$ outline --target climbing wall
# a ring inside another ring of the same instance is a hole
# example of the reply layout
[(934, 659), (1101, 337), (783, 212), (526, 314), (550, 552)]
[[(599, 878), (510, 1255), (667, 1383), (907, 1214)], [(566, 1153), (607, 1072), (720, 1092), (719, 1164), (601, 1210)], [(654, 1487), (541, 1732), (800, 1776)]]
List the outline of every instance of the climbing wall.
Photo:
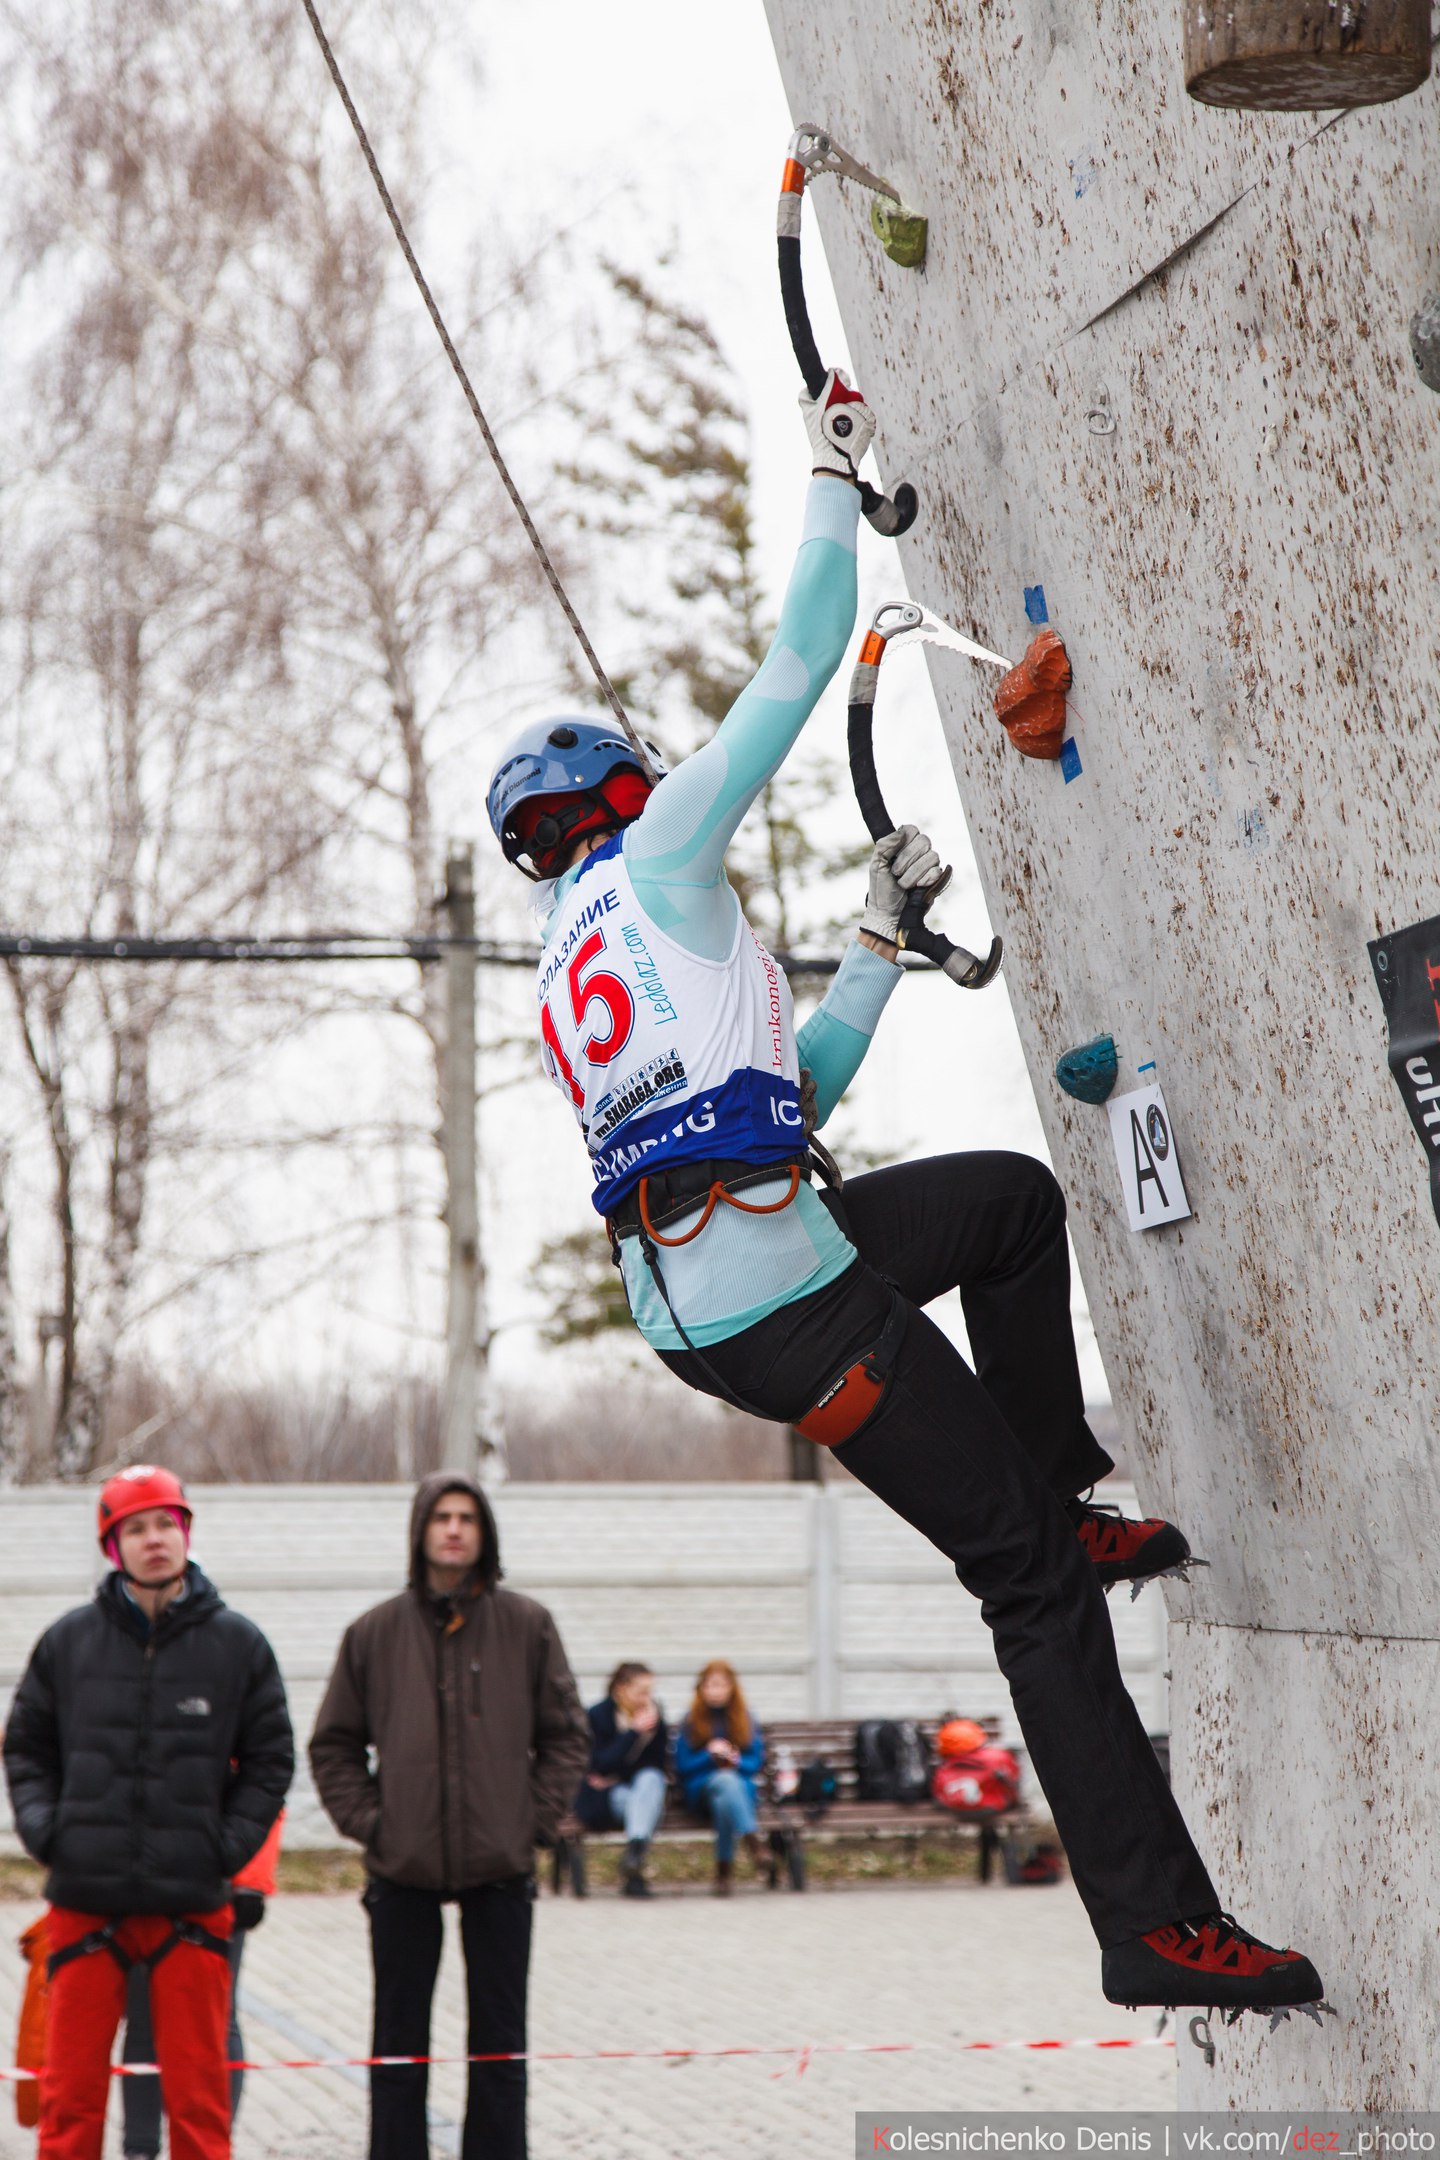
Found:
[[(1177, 8), (1038, 0), (766, 0), (793, 117), (820, 123), (931, 218), (926, 268), (897, 269), (870, 235), (867, 198), (828, 176), (807, 191), (807, 240), (821, 231), (860, 379), (879, 415), (882, 478), (919, 484), (923, 514), (901, 550), (909, 594), (1014, 658), (1047, 615), (1074, 658), (1073, 749), (1062, 766), (1021, 759), (993, 718), (994, 673), (936, 652), (931, 671), (1050, 1146), (1069, 1196), (1081, 1270), (1143, 1499), (1177, 1518), (1213, 1565), (1170, 1596), (1176, 1784), (1224, 1896), (1262, 1936), (1301, 1942), (1324, 1972), (1339, 2019), (1225, 2031), (1214, 2069), (1181, 2047), (1181, 2105), (1440, 2106), (1440, 1949), (1433, 1842), (1440, 1724), (1439, 1239), (1423, 1152), (1394, 1082), (1367, 941), (1440, 912), (1440, 399), (1417, 378), (1406, 343), (1410, 315), (1440, 283), (1440, 83), (1396, 104), (1342, 115), (1218, 113), (1184, 95)], [(1119, 1093), (1159, 1080), (1194, 1214), (1164, 1228), (1130, 1231), (1106, 1110), (1068, 1099), (1051, 1077), (1061, 1052), (1103, 1032), (1119, 1046)], [(877, 733), (885, 793), (904, 816), (904, 744), (885, 742), (883, 696)]]

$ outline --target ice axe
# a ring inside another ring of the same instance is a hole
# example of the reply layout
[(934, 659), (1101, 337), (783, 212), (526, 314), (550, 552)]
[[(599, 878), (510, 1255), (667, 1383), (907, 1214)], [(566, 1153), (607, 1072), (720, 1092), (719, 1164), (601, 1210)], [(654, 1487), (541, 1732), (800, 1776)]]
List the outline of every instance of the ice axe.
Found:
[[(914, 603), (886, 603), (876, 611), (849, 685), (848, 746), (852, 780), (860, 810), (872, 838), (878, 840), (896, 829), (882, 797), (875, 765), (873, 734), (874, 705), (880, 666), (888, 650), (932, 642), (1008, 671), (1012, 663), (958, 632), (940, 618)], [(961, 987), (980, 990), (998, 974), (1003, 956), (1002, 940), (996, 936), (983, 960), (924, 923), (925, 895), (917, 893), (908, 898), (900, 919), (899, 944), (931, 962)]]
[[(844, 152), (824, 129), (803, 122), (790, 140), (777, 211), (777, 243), (781, 289), (787, 325), (794, 353), (810, 397), (818, 398), (828, 372), (820, 358), (809, 319), (802, 279), (800, 236), (804, 190), (809, 178), (828, 171), (852, 180), (878, 197), (871, 221), (891, 259), (914, 265), (924, 257), (925, 220), (904, 206), (896, 188)], [(892, 500), (863, 480), (858, 483), (864, 515), (875, 529), (888, 537), (903, 534), (913, 523), (919, 506), (916, 491), (907, 481), (897, 486)]]

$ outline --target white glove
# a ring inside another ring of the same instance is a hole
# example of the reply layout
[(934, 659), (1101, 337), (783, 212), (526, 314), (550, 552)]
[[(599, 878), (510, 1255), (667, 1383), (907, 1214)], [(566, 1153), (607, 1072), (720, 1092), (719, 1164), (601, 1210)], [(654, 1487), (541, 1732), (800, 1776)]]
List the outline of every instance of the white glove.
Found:
[(818, 399), (802, 392), (799, 399), (811, 446), (813, 470), (857, 482), (860, 464), (874, 437), (875, 416), (860, 394), (849, 387), (848, 378), (841, 370), (828, 371)]
[(951, 879), (951, 867), (943, 866), (928, 837), (912, 824), (905, 824), (876, 842), (870, 861), (868, 900), (859, 928), (892, 943), (898, 942), (900, 915), (909, 896), (917, 890), (925, 892), (927, 907)]

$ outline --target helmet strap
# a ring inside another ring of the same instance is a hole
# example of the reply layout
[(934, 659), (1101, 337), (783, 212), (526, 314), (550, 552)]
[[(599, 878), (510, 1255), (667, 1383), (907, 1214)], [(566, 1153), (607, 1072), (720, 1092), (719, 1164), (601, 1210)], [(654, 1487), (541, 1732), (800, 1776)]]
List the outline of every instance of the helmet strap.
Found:
[[(576, 790), (557, 811), (548, 812), (536, 823), (545, 824), (547, 817), (556, 829), (555, 838), (541, 850), (547, 857), (563, 849), (571, 835), (588, 839), (612, 832), (628, 820), (621, 819), (602, 793), (592, 789)], [(515, 860), (526, 876), (536, 883), (561, 874), (560, 870), (542, 870), (538, 864), (528, 869), (517, 853)], [(576, 828), (597, 811), (604, 814), (609, 823), (590, 827), (583, 835), (576, 835)], [(534, 840), (522, 844), (526, 852), (533, 852)]]
[(182, 1521), (178, 1509), (170, 1509), (185, 1536), (185, 1557), (181, 1567), (176, 1573), (157, 1582), (147, 1582), (133, 1575), (121, 1558), (120, 1525), (110, 1531), (105, 1541), (105, 1551), (113, 1566), (125, 1582), (148, 1591), (163, 1590), (183, 1580), (189, 1568), (190, 1527), (189, 1519)]

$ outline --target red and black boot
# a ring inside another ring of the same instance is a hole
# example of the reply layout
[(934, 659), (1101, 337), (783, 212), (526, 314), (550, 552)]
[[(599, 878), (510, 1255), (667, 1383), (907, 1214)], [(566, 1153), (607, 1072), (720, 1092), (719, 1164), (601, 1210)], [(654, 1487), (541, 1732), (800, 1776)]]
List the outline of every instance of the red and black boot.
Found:
[(1153, 2006), (1269, 2010), (1322, 2002), (1325, 1987), (1310, 1960), (1294, 1950), (1272, 1948), (1243, 1930), (1229, 1914), (1218, 1913), (1166, 1925), (1102, 1952), (1102, 1987), (1108, 2001), (1130, 2007)]
[(1155, 1576), (1182, 1570), (1188, 1565), (1205, 1565), (1193, 1559), (1189, 1543), (1177, 1527), (1160, 1518), (1137, 1519), (1125, 1517), (1119, 1510), (1076, 1497), (1064, 1505), (1104, 1590), (1127, 1580), (1137, 1589)]

